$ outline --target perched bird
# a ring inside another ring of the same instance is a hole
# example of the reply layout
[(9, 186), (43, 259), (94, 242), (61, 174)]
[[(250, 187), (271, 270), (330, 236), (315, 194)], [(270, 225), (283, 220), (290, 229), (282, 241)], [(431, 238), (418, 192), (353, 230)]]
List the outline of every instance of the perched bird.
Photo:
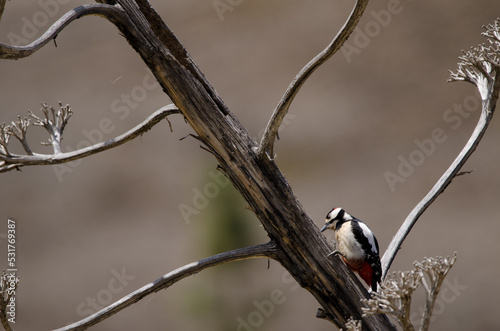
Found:
[(340, 254), (345, 262), (353, 271), (358, 273), (363, 280), (370, 286), (373, 291), (377, 291), (377, 284), (380, 283), (382, 274), (378, 243), (376, 238), (372, 232), (365, 223), (349, 214), (342, 208), (334, 208), (326, 215), (326, 223), (321, 232), (330, 229), (334, 230), (336, 239), (337, 250), (329, 254)]

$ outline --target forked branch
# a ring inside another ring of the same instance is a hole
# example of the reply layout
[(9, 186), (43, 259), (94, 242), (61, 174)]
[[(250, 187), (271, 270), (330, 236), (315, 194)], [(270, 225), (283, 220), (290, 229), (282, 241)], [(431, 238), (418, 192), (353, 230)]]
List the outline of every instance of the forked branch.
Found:
[(421, 200), (408, 216), (391, 242), (382, 259), (382, 263), (383, 277), (385, 277), (399, 249), (415, 223), (422, 214), (436, 199), (446, 188), (458, 174), (462, 167), (475, 150), (484, 134), (493, 116), (498, 98), (500, 86), (500, 19), (498, 19), (492, 24), (488, 25), (483, 35), (488, 38), (489, 46), (480, 45), (465, 53), (460, 58), (461, 62), (458, 65), (457, 73), (452, 72), (450, 81), (466, 81), (475, 85), (478, 89), (481, 95), (482, 101), (482, 109), (480, 117), (476, 126), (470, 138), (460, 153), (450, 166), (437, 182), (427, 195)]
[(108, 318), (149, 295), (169, 287), (179, 281), (189, 276), (211, 267), (222, 264), (241, 260), (266, 257), (276, 259), (279, 254), (273, 241), (268, 243), (234, 250), (206, 258), (199, 261), (188, 264), (175, 270), (144, 286), (94, 314), (80, 321), (54, 331), (84, 330)]
[[(44, 165), (51, 165), (65, 163), (86, 157), (121, 145), (129, 141), (142, 135), (168, 116), (174, 114), (178, 114), (181, 112), (173, 105), (167, 105), (156, 111), (141, 123), (123, 134), (109, 140), (87, 147), (74, 151), (65, 153), (61, 152), (53, 154), (37, 154), (33, 153), (26, 155), (20, 155), (9, 153), (7, 149), (7, 145), (9, 141), (10, 132), (16, 130), (10, 126), (0, 125), (0, 173), (9, 171), (14, 169), (18, 169), (23, 166)], [(25, 133), (26, 127), (24, 125), (24, 133), (20, 134), (18, 139), (25, 137)], [(42, 126), (45, 120), (39, 119)]]
[[(94, 15), (119, 18), (117, 17), (123, 17), (123, 11), (120, 7), (104, 4), (86, 4), (73, 9), (64, 15), (58, 20), (40, 37), (28, 45), (24, 46), (14, 46), (2, 43), (0, 43), (0, 58), (7, 59), (19, 59), (29, 56), (38, 50), (52, 40), (56, 38), (59, 33), (71, 22), (84, 16)], [(0, 15), (3, 10), (4, 0), (0, 4)]]
[(368, 3), (368, 0), (357, 0), (357, 1), (347, 21), (330, 44), (307, 64), (296, 76), (288, 88), (274, 111), (261, 140), (258, 153), (261, 160), (267, 153), (269, 158), (274, 159), (273, 148), (274, 144), (279, 128), (289, 109), (292, 102), (302, 86), (314, 71), (338, 51), (354, 30), (358, 23)]
[[(427, 258), (420, 263), (416, 262), (414, 264), (415, 268), (421, 275), (421, 281), (426, 293), (426, 302), (421, 322), (420, 330), (424, 331), (428, 330), (430, 323), (436, 300), (444, 280), (456, 261), (457, 253), (455, 252), (452, 258), (447, 257)], [(427, 283), (425, 275), (427, 275), (430, 284)]]
[[(34, 120), (32, 125), (44, 127), (50, 136), (48, 143), (41, 143), (45, 145), (53, 145), (54, 154), (56, 155), (61, 153), (61, 147), (62, 135), (70, 117), (73, 113), (69, 105), (63, 106), (61, 102), (59, 102), (60, 107), (57, 111), (54, 107), (50, 107), (45, 103), (42, 104), (42, 111), (44, 114), (44, 119), (40, 118), (30, 111), (29, 114), (30, 118)], [(17, 129), (16, 131), (20, 132), (20, 135), (13, 133), (20, 141), (28, 154), (33, 155), (27, 144), (25, 134), (30, 122), (27, 120), (22, 121), (19, 116), (18, 126), (14, 122), (12, 127)]]

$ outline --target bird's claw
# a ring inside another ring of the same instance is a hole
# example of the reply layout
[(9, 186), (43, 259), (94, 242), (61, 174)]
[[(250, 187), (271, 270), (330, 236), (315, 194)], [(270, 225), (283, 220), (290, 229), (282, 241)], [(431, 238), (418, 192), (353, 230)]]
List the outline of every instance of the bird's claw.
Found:
[(334, 250), (334, 251), (328, 254), (328, 256), (334, 255), (335, 256), (339, 256), (337, 255), (343, 256), (343, 254), (339, 251), (338, 250)]

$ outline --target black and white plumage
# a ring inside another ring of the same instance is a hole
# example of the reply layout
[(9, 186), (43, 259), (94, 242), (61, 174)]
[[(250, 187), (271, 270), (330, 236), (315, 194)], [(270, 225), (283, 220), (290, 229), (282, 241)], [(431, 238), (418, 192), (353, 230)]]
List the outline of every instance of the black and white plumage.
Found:
[(343, 208), (334, 208), (326, 215), (326, 223), (321, 232), (330, 229), (334, 230), (336, 239), (337, 251), (346, 263), (353, 271), (357, 272), (373, 291), (377, 291), (377, 284), (380, 283), (382, 274), (379, 252), (378, 242), (375, 236), (365, 223), (349, 214)]

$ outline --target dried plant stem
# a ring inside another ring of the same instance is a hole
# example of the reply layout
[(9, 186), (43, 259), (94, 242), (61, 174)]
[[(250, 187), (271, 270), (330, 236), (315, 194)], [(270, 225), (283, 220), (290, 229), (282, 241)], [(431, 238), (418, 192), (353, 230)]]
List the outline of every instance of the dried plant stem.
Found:
[[(433, 312), (435, 302), (439, 293), (444, 280), (450, 270), (456, 261), (457, 253), (455, 252), (452, 258), (445, 258), (439, 257), (432, 259), (425, 259), (423, 262), (414, 264), (421, 276), (421, 282), (426, 292), (426, 302), (420, 325), (420, 331), (424, 331), (428, 330)], [(428, 276), (430, 285), (426, 281), (424, 273)]]
[[(40, 37), (28, 45), (24, 46), (14, 46), (2, 43), (0, 43), (0, 58), (7, 59), (18, 59), (29, 56), (34, 53), (53, 39), (69, 24), (73, 21), (87, 15), (93, 15), (107, 17), (118, 17), (123, 15), (123, 10), (120, 8), (115, 6), (103, 4), (86, 4), (73, 9), (65, 14), (58, 20)], [(0, 4), (0, 10), (4, 10), (2, 6), (5, 2), (2, 1)]]
[(446, 188), (459, 173), (459, 171), (475, 150), (482, 138), (493, 116), (498, 98), (500, 87), (500, 19), (497, 19), (494, 23), (487, 26), (487, 30), (483, 35), (487, 37), (491, 47), (480, 45), (461, 55), (457, 73), (451, 73), (451, 81), (466, 81), (475, 85), (479, 90), (482, 100), (482, 110), (477, 124), (471, 136), (462, 150), (457, 157), (429, 192), (415, 207), (408, 216), (391, 242), (382, 259), (382, 263), (383, 277), (385, 277), (399, 249), (415, 223), (422, 214), (436, 199)]
[(423, 313), (419, 330), (424, 331), (428, 330), (434, 307), (434, 305), (444, 280), (450, 270), (456, 261), (457, 253), (455, 252), (452, 258), (444, 258), (440, 257), (432, 258), (427, 258), (423, 261), (414, 263), (414, 270), (407, 272), (400, 272), (392, 273), (384, 282), (381, 286), (380, 291), (372, 293), (372, 298), (364, 301), (369, 308), (362, 308), (366, 315), (377, 314), (387, 314), (396, 317), (404, 331), (413, 331), (414, 327), (411, 321), (411, 306), (412, 296), (414, 292), (420, 284), (423, 286), (426, 294), (426, 302)]
[(149, 295), (169, 287), (179, 281), (189, 276), (211, 267), (222, 264), (241, 260), (266, 257), (271, 258), (275, 258), (277, 254), (275, 243), (269, 242), (269, 243), (238, 249), (213, 256), (188, 264), (173, 271), (146, 285), (90, 316), (75, 323), (56, 330), (54, 331), (69, 331), (84, 330), (108, 318)]
[(429, 192), (414, 208), (410, 213), (392, 240), (381, 260), (383, 273), (383, 278), (385, 278), (392, 263), (400, 247), (412, 228), (419, 218), (424, 212), (437, 198), (446, 188), (452, 181), (459, 171), (475, 150), (484, 134), (492, 118), (496, 101), (496, 97), (495, 100), (486, 100), (483, 104), (483, 110), (475, 129), (465, 146), (457, 157)]
[[(181, 113), (174, 105), (167, 105), (154, 113), (141, 123), (127, 132), (112, 139), (84, 148), (71, 152), (52, 154), (50, 155), (42, 154), (20, 155), (0, 153), (0, 173), (19, 168), (23, 166), (44, 165), (51, 165), (64, 163), (72, 161), (104, 151), (118, 146), (140, 136), (149, 130), (168, 116), (174, 114)], [(1, 135), (1, 126), (0, 133)]]

